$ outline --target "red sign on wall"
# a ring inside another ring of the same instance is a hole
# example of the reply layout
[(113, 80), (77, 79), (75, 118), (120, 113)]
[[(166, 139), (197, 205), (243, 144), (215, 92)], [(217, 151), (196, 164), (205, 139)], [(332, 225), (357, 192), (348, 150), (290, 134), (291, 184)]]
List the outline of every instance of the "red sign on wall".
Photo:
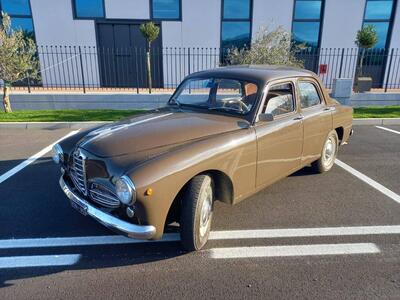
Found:
[(326, 74), (327, 72), (327, 68), (328, 68), (327, 64), (320, 64), (319, 69), (319, 74)]

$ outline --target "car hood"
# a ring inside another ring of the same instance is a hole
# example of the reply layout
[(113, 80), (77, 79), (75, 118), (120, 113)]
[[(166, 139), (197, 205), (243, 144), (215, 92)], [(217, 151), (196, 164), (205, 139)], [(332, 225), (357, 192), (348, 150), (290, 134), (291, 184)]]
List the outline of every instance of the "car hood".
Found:
[(156, 147), (165, 150), (166, 146), (173, 146), (209, 136), (223, 133), (248, 127), (248, 122), (240, 118), (222, 115), (190, 112), (182, 112), (158, 111), (124, 120), (119, 122), (104, 126), (89, 133), (80, 141), (79, 146), (84, 149), (99, 157), (109, 157), (120, 156), (150, 150), (153, 154)]

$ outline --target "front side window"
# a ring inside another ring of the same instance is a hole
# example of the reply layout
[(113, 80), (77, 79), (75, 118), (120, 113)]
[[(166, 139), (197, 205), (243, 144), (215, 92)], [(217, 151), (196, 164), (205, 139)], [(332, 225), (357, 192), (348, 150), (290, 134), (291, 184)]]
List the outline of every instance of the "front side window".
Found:
[(321, 104), (321, 100), (318, 92), (315, 85), (309, 82), (299, 82), (299, 88), (300, 102), (301, 108), (306, 108)]
[(181, 9), (180, 0), (151, 0), (152, 2), (152, 19), (173, 20), (177, 20), (181, 18)]
[(249, 82), (239, 80), (220, 78), (206, 78), (204, 79), (190, 79), (184, 82), (179, 88), (173, 97), (170, 99), (169, 104), (172, 105), (188, 106), (213, 111), (220, 111), (235, 114), (244, 115), (250, 112), (255, 107), (258, 93), (258, 88), (256, 84)]
[(75, 17), (78, 18), (103, 18), (105, 17), (104, 8), (104, 0), (74, 0), (75, 12)]
[(275, 116), (283, 115), (289, 113), (294, 112), (295, 108), (294, 102), (295, 100), (293, 90), (293, 85), (290, 83), (286, 83), (284, 84), (280, 84), (271, 86), (269, 90), (265, 101), (263, 113), (269, 113)]

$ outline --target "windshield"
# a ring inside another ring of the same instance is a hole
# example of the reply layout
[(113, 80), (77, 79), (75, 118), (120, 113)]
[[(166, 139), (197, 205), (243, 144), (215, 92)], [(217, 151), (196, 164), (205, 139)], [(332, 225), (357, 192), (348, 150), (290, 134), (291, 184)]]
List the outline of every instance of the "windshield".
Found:
[(256, 84), (239, 80), (219, 78), (203, 78), (199, 79), (190, 79), (184, 82), (179, 88), (174, 97), (170, 99), (169, 104), (183, 105), (212, 110), (216, 110), (236, 114), (246, 114), (252, 110), (256, 103), (258, 89)]

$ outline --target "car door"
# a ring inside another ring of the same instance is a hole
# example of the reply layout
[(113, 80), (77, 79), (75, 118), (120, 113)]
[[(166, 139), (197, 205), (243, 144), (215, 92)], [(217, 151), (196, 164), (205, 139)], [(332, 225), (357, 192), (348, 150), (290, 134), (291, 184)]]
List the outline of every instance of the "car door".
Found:
[(269, 113), (273, 115), (274, 119), (267, 122), (257, 121), (255, 127), (257, 142), (257, 151), (258, 155), (257, 162), (257, 171), (256, 186), (258, 187), (267, 185), (289, 174), (299, 167), (301, 159), (303, 136), (303, 127), (301, 117), (297, 107), (295, 91), (295, 82), (291, 80), (277, 81), (267, 85), (266, 90), (265, 97), (259, 113)]
[(321, 153), (323, 145), (328, 134), (332, 128), (332, 108), (327, 106), (319, 83), (315, 79), (309, 78), (302, 78), (298, 80), (297, 85), (300, 109), (303, 117), (304, 135), (304, 143), (302, 157), (302, 164), (305, 165), (318, 159)]

